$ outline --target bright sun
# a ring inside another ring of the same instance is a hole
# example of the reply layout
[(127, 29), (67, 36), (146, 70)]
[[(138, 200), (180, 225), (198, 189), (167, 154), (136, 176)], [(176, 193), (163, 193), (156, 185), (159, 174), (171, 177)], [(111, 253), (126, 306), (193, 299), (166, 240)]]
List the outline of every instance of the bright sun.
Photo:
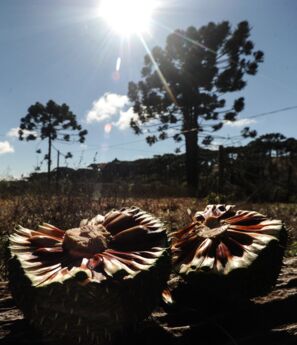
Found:
[(105, 19), (108, 23), (117, 33), (126, 36), (135, 33), (137, 34), (145, 32), (149, 30), (150, 23), (154, 9), (156, 8), (156, 0), (102, 0), (99, 9), (99, 16)]

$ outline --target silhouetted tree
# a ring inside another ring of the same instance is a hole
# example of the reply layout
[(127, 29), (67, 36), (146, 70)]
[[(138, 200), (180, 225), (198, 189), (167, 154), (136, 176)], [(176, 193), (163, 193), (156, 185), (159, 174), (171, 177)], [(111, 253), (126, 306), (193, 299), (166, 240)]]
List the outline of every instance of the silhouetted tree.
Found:
[[(27, 115), (21, 119), (19, 134), (19, 139), (22, 140), (26, 139), (28, 141), (35, 140), (39, 138), (42, 140), (48, 140), (48, 152), (45, 156), (45, 158), (48, 162), (48, 179), (50, 179), (52, 150), (52, 142), (56, 140), (61, 141), (72, 142), (77, 141), (81, 143), (85, 142), (85, 137), (87, 133), (87, 130), (82, 130), (81, 125), (77, 123), (76, 115), (71, 112), (68, 105), (64, 103), (60, 105), (51, 100), (49, 100), (46, 105), (37, 102), (29, 107)], [(68, 158), (71, 154), (69, 152), (67, 156)], [(30, 131), (28, 136), (26, 131)]]
[[(242, 90), (246, 85), (245, 75), (256, 75), (259, 63), (263, 61), (263, 52), (254, 50), (254, 45), (250, 38), (250, 28), (248, 22), (244, 21), (238, 24), (236, 28), (232, 30), (229, 23), (225, 21), (219, 24), (211, 23), (198, 29), (190, 27), (186, 30), (177, 30), (168, 36), (165, 48), (156, 47), (152, 49), (151, 53), (145, 56), (142, 71), (142, 80), (137, 83), (129, 82), (128, 96), (134, 107), (137, 117), (132, 119), (130, 124), (137, 135), (143, 133), (143, 125), (148, 128), (151, 121), (156, 120), (159, 126), (156, 131), (150, 133), (146, 139), (150, 145), (158, 141), (168, 138), (168, 129), (174, 128), (179, 130), (173, 137), (177, 142), (185, 138), (186, 162), (187, 182), (193, 195), (196, 191), (198, 186), (198, 142), (199, 132), (206, 132), (202, 135), (204, 144), (209, 144), (212, 139), (211, 132), (221, 129), (225, 121), (235, 121), (237, 114), (244, 109), (244, 97), (239, 97), (232, 101), (232, 105), (227, 103), (225, 98), (228, 93)], [(205, 121), (209, 121), (210, 125), (206, 126)]]

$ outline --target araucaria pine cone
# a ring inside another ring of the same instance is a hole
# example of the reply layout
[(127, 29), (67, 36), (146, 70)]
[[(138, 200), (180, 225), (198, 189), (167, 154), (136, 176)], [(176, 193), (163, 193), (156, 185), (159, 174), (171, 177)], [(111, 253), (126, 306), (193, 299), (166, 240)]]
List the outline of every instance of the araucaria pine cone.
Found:
[(103, 344), (108, 343), (128, 328), (147, 316), (158, 303), (170, 272), (170, 262), (166, 230), (162, 222), (138, 208), (133, 207), (110, 211), (105, 216), (99, 215), (90, 220), (83, 220), (78, 228), (65, 231), (45, 223), (35, 231), (18, 226), (10, 237), (10, 247), (11, 257), (9, 266), (10, 284), (11, 290), (17, 304), (31, 323), (47, 337), (63, 339), (89, 344)]
[(235, 210), (235, 205), (208, 205), (204, 211), (196, 212), (191, 223), (184, 228), (179, 230), (172, 234), (173, 265), (175, 270), (182, 278), (187, 286), (188, 292), (191, 296), (191, 291), (198, 297), (200, 292), (204, 299), (210, 298), (227, 299), (235, 296), (248, 297), (265, 294), (275, 283), (281, 267), (286, 239), (286, 230), (281, 220), (273, 220), (255, 211), (241, 210)]

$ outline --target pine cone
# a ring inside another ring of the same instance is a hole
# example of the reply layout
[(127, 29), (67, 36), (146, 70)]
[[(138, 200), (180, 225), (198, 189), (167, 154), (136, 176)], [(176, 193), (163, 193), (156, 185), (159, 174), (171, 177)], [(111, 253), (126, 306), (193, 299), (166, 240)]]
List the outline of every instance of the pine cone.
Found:
[(247, 298), (267, 293), (275, 283), (281, 267), (286, 241), (286, 230), (282, 221), (269, 219), (258, 212), (242, 210), (234, 211), (234, 205), (208, 205), (204, 211), (196, 213), (193, 218), (193, 222), (186, 227), (172, 234), (173, 267), (179, 278), (173, 277), (171, 290), (176, 299), (188, 300), (190, 304), (196, 303), (215, 304), (219, 301), (230, 300), (239, 297)]
[(10, 236), (10, 245), (11, 257), (9, 267), (10, 287), (16, 303), (33, 325), (48, 337), (74, 341), (80, 343), (108, 343), (127, 329), (150, 314), (153, 309), (159, 302), (161, 294), (170, 273), (170, 263), (166, 231), (163, 224), (156, 218), (135, 207), (113, 210), (104, 216), (99, 215), (92, 219), (82, 221), (79, 228), (64, 231), (52, 225), (44, 224), (36, 230), (26, 229), (20, 226), (16, 228), (15, 233)]

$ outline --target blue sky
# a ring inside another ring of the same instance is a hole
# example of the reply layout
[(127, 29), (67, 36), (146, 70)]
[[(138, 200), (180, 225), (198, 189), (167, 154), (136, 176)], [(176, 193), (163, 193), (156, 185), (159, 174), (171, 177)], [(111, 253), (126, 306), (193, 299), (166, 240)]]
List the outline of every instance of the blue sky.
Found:
[[(119, 35), (111, 31), (110, 27), (97, 15), (99, 2), (94, 0), (1, 0), (0, 5), (0, 116), (1, 120), (0, 137), (0, 177), (28, 175), (41, 160), (41, 156), (34, 152), (40, 147), (45, 154), (46, 144), (38, 141), (30, 142), (19, 142), (15, 136), (21, 117), (25, 115), (28, 107), (38, 101), (45, 104), (50, 98), (59, 103), (67, 103), (89, 133), (84, 145), (55, 145), (64, 153), (72, 150), (74, 157), (68, 164), (72, 167), (84, 167), (93, 162), (95, 157), (98, 163), (115, 159), (130, 160), (174, 151), (175, 145), (170, 139), (150, 147), (145, 142), (144, 137), (135, 136), (127, 124), (131, 111), (126, 97), (128, 81), (139, 81), (145, 50), (136, 35), (125, 40)], [(176, 28), (186, 29), (190, 24), (199, 27), (211, 21), (217, 22), (228, 20), (235, 26), (239, 21), (248, 20), (252, 27), (251, 37), (257, 48), (265, 52), (265, 61), (260, 67), (259, 73), (255, 77), (248, 79), (248, 84), (242, 93), (246, 100), (245, 110), (241, 114), (238, 126), (225, 126), (217, 135), (228, 137), (238, 135), (243, 125), (248, 123), (261, 134), (272, 132), (280, 132), (289, 137), (297, 135), (297, 109), (257, 118), (252, 123), (249, 117), (261, 113), (292, 106), (297, 106), (296, 64), (297, 48), (296, 40), (297, 34), (296, 18), (297, 2), (293, 0), (159, 0), (160, 8), (155, 13), (151, 27), (151, 35), (146, 35), (145, 39), (150, 48), (156, 45), (163, 46), (167, 35)], [(121, 58), (120, 79), (115, 81), (113, 76), (119, 56)], [(226, 144), (240, 144), (229, 140)], [(46, 168), (44, 163), (42, 169)]]

